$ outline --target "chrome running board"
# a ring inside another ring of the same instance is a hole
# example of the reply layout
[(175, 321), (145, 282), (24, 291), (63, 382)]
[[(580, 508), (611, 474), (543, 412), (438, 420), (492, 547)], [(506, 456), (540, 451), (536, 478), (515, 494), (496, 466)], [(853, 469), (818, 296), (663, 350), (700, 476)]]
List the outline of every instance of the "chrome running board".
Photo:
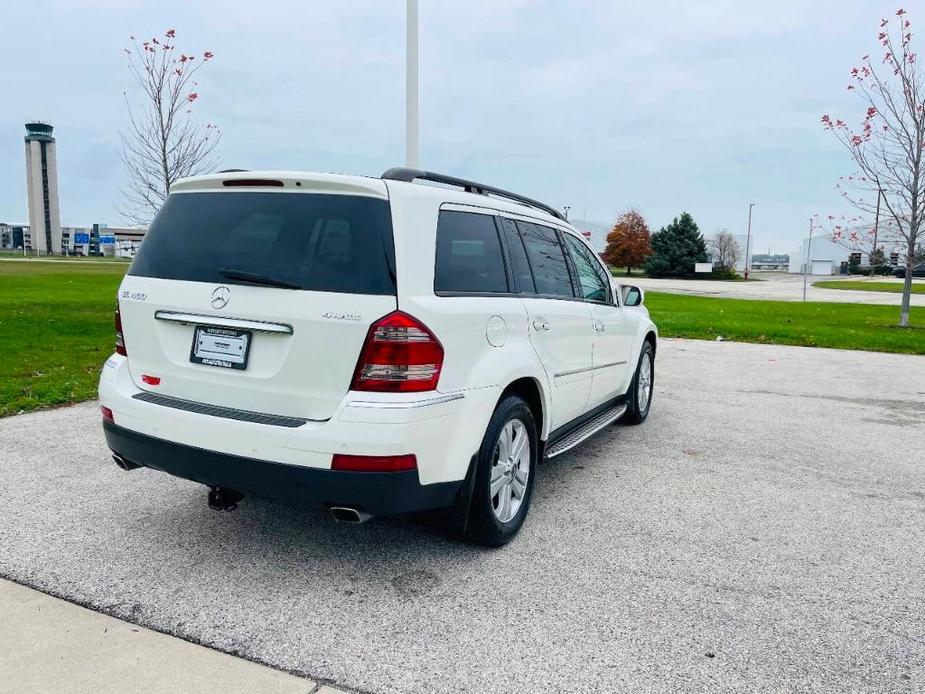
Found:
[(626, 412), (627, 407), (624, 403), (608, 409), (553, 443), (546, 449), (546, 458), (551, 459), (572, 449), (605, 427), (616, 421)]

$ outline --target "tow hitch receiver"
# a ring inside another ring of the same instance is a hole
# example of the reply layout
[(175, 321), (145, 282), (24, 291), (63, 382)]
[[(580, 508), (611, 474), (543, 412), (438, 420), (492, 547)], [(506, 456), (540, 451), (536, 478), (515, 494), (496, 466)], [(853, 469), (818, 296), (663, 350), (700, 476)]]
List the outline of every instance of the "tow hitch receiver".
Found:
[(210, 509), (220, 511), (232, 511), (236, 509), (238, 502), (244, 498), (244, 494), (227, 488), (215, 486), (210, 488), (208, 495), (208, 505)]

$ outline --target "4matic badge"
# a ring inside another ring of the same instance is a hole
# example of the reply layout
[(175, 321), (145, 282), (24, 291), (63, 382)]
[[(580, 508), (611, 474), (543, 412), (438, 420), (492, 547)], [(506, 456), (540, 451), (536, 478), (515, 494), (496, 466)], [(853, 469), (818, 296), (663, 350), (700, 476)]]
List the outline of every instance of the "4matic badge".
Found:
[(346, 313), (332, 311), (328, 311), (320, 315), (321, 317), (330, 320), (356, 322), (362, 321), (362, 315), (358, 314)]

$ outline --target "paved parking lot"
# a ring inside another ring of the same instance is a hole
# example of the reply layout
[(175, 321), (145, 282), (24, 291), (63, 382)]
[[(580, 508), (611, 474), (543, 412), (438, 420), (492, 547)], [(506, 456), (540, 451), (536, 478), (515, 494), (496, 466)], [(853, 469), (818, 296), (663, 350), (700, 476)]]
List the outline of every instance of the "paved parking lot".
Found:
[[(803, 301), (803, 276), (784, 272), (755, 272), (750, 276), (761, 281), (740, 282), (698, 279), (660, 279), (620, 275), (616, 278), (619, 282), (641, 286), (646, 291), (664, 292), (705, 296), (785, 301)], [(819, 288), (811, 286), (814, 282), (843, 279), (837, 276), (809, 276), (807, 280), (807, 301), (839, 303), (894, 305), (899, 309), (901, 294), (882, 292)], [(925, 294), (911, 294), (910, 301), (911, 306), (925, 306)], [(893, 278), (873, 278), (879, 282), (902, 282)], [(847, 281), (862, 279), (857, 277), (846, 277)]]
[(540, 470), (534, 508), (520, 537), (504, 549), (493, 551), (462, 545), (407, 519), (375, 520), (358, 527), (336, 524), (324, 515), (269, 500), (249, 499), (234, 513), (210, 512), (200, 487), (147, 470), (124, 473), (109, 462), (93, 404), (0, 420), (0, 574), (134, 622), (285, 669), (365, 692), (750, 691), (925, 692), (925, 357), (666, 339), (659, 348), (654, 413), (642, 427), (617, 426)]

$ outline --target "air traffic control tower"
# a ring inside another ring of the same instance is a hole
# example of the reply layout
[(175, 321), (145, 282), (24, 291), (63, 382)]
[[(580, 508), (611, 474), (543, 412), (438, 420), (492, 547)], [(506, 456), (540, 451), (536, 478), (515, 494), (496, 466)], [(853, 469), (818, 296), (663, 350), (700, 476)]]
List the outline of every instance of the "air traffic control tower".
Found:
[(37, 121), (24, 124), (26, 128), (25, 144), (28, 203), (32, 250), (40, 255), (58, 254), (62, 251), (56, 163), (55, 142), (52, 125)]

